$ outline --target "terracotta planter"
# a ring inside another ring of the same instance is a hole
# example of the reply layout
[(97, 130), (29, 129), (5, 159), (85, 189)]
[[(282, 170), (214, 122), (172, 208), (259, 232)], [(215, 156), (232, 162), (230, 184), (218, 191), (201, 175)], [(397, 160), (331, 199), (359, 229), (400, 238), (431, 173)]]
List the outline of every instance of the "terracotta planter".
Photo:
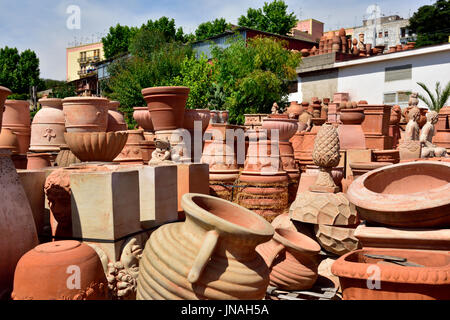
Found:
[(75, 156), (67, 145), (61, 145), (60, 150), (55, 160), (55, 166), (66, 167), (67, 167), (74, 163), (80, 163), (81, 161)]
[(391, 165), (391, 163), (389, 162), (352, 162), (348, 165), (350, 166), (353, 177), (355, 179), (365, 174), (366, 173), (379, 168), (384, 167)]
[(128, 136), (125, 145), (114, 159), (114, 162), (118, 162), (122, 164), (142, 164), (146, 161), (144, 159), (148, 157), (143, 148), (143, 143), (146, 143), (143, 133), (144, 133), (143, 128), (138, 130), (127, 130)]
[(0, 87), (0, 130), (2, 127), (2, 121), (4, 109), (4, 104), (6, 99), (12, 92), (8, 88), (1, 86)]
[(387, 166), (369, 172), (356, 179), (350, 186), (347, 192), (348, 199), (356, 205), (361, 219), (385, 225), (410, 228), (418, 227), (450, 227), (450, 198), (448, 194), (450, 190), (450, 162), (417, 161)]
[(62, 110), (62, 99), (40, 99), (39, 101), (43, 108), (37, 112), (33, 119), (31, 127), (31, 132), (30, 151), (58, 151), (61, 145), (65, 144), (64, 136), (65, 126), (64, 114)]
[(317, 270), (318, 266), (318, 254), (321, 249), (318, 243), (312, 239), (298, 232), (287, 229), (275, 229), (275, 233), (273, 239), (258, 246), (256, 250), (264, 259), (270, 270), (270, 285), (285, 290), (306, 290), (311, 288), (317, 280), (318, 274)]
[(106, 132), (108, 120), (108, 108), (109, 102), (106, 98), (92, 97), (71, 97), (63, 99), (63, 109), (65, 120), (66, 132)]
[(340, 119), (343, 124), (338, 126), (338, 131), (340, 143), (340, 149), (344, 150), (351, 149), (365, 149), (366, 145), (364, 132), (361, 126), (361, 124), (365, 117), (363, 108), (354, 108), (350, 109), (341, 109), (340, 114)]
[[(14, 277), (14, 290), (11, 297), (15, 300), (106, 300), (108, 292), (107, 281), (100, 259), (95, 250), (86, 244), (83, 244), (77, 241), (69, 240), (67, 241), (61, 241), (51, 242), (39, 245), (32, 250), (26, 253), (18, 262)], [(70, 276), (79, 272), (79, 283), (76, 283), (76, 276), (72, 282)], [(69, 284), (73, 284), (72, 288)]]
[(148, 109), (148, 107), (134, 107), (133, 117), (138, 124), (140, 128), (144, 129), (146, 131), (154, 131), (153, 123), (152, 120), (151, 115)]
[(288, 141), (297, 131), (298, 125), (296, 119), (278, 118), (270, 117), (263, 119), (262, 129), (267, 130), (268, 139), (276, 137), (272, 135), (276, 132), (272, 132), (272, 130), (278, 130), (278, 137), (279, 141)]
[(211, 116), (210, 114), (210, 110), (208, 109), (189, 109), (185, 111), (184, 116), (183, 128), (184, 128), (192, 132), (194, 131), (194, 122), (197, 121), (201, 122), (201, 129), (203, 134), (206, 130), (209, 124)]
[(255, 250), (256, 246), (271, 239), (274, 231), (270, 224), (254, 213), (233, 203), (217, 198), (205, 195), (195, 194), (185, 194), (182, 198), (182, 207), (186, 214), (186, 222), (167, 224), (154, 231), (146, 244), (140, 264), (138, 281), (137, 300), (160, 299), (219, 299), (223, 300), (236, 299), (262, 299), (269, 283), (269, 271), (264, 261)]
[(298, 117), (302, 114), (303, 110), (303, 109), (302, 105), (297, 103), (296, 101), (292, 101), (286, 111), (286, 114), (291, 115), (291, 113), (294, 117), (294, 118), (298, 119)]
[(10, 150), (0, 149), (0, 166), (1, 170), (0, 179), (0, 220), (4, 222), (0, 224), (0, 262), (0, 299), (6, 299), (12, 290), (14, 273), (17, 263), (21, 256), (38, 244), (38, 240), (35, 225), (31, 208), (24, 190), (10, 156)]
[(18, 144), (18, 150), (19, 154), (26, 155), (30, 146), (31, 126), (30, 121), (31, 123), (29, 104), (27, 101), (17, 100), (5, 100), (5, 110), (3, 115), (3, 119), (2, 128), (7, 128), (12, 130), (15, 135), (16, 133)]
[(343, 124), (353, 125), (358, 124), (360, 125), (364, 120), (365, 119), (364, 110), (363, 108), (353, 108), (349, 109), (341, 109), (340, 112), (340, 119)]
[[(450, 300), (450, 256), (448, 252), (396, 249), (383, 249), (367, 248), (351, 252), (339, 258), (332, 266), (332, 273), (338, 276), (342, 287), (344, 300)], [(404, 266), (365, 255), (380, 255), (396, 257), (421, 266), (423, 267)], [(375, 286), (374, 271), (379, 278), (379, 289)], [(368, 283), (374, 285), (373, 290), (368, 287)]]
[(419, 140), (401, 140), (400, 139), (398, 148), (399, 150), (400, 160), (403, 161), (401, 160), (415, 159), (420, 158), (421, 154), (421, 144)]
[(123, 115), (118, 109), (119, 105), (121, 104), (117, 101), (110, 101), (108, 107), (108, 125), (106, 131), (109, 132), (123, 131), (127, 130), (128, 127), (126, 123)]
[(51, 165), (52, 154), (48, 153), (30, 153), (30, 151), (27, 155), (27, 170), (34, 170), (41, 169), (46, 167), (50, 167)]
[(219, 113), (220, 123), (226, 124), (228, 123), (229, 113), (227, 110), (219, 110)]
[(142, 93), (149, 109), (155, 131), (164, 130), (174, 130), (182, 127), (184, 119), (185, 106), (190, 90), (188, 87), (154, 87), (150, 88), (142, 89)]
[(75, 156), (82, 161), (92, 161), (111, 162), (121, 152), (127, 141), (128, 133), (123, 131), (118, 132), (69, 132), (65, 133), (65, 138), (68, 146)]
[(18, 154), (18, 142), (17, 135), (13, 133), (14, 132), (10, 129), (6, 128), (2, 128), (0, 132), (0, 149), (7, 149), (11, 150), (12, 154)]

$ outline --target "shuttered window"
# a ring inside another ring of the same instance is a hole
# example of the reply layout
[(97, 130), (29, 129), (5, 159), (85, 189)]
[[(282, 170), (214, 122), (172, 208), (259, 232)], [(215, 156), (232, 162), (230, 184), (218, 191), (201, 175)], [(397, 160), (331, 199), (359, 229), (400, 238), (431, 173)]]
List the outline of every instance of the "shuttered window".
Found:
[(395, 81), (400, 80), (404, 80), (411, 79), (412, 77), (412, 66), (413, 65), (410, 64), (406, 65), (392, 67), (389, 67), (385, 68), (385, 82)]

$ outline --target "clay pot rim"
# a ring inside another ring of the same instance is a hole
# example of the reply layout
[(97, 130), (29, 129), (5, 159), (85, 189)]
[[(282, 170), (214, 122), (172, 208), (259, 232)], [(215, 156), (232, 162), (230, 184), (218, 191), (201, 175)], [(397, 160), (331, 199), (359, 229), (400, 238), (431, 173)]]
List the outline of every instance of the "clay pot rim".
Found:
[(105, 104), (109, 104), (109, 100), (106, 98), (90, 96), (90, 97), (84, 96), (86, 97), (69, 97), (62, 99), (63, 105), (67, 103), (78, 103), (82, 102), (83, 103), (92, 101), (93, 102), (104, 102)]
[(134, 111), (139, 110), (145, 110), (149, 111), (148, 108), (149, 107), (133, 107), (133, 110), (136, 110)]
[(310, 254), (317, 254), (321, 251), (321, 247), (316, 241), (309, 237), (299, 232), (284, 228), (275, 228), (275, 231), (273, 239), (278, 242), (287, 248), (292, 249), (298, 252)]
[(142, 89), (141, 92), (144, 97), (147, 96), (155, 95), (160, 94), (174, 94), (185, 95), (189, 94), (190, 90), (190, 88), (185, 86), (160, 86), (156, 87), (151, 87)]
[[(181, 202), (181, 206), (184, 210), (186, 215), (189, 215), (205, 224), (212, 226), (220, 233), (222, 232), (232, 234), (243, 236), (253, 235), (270, 238), (273, 237), (274, 230), (271, 224), (269, 223), (262, 217), (252, 211), (245, 208), (235, 203), (216, 197), (208, 195), (195, 193), (187, 193), (182, 196)], [(214, 202), (221, 203), (229, 207), (234, 207), (238, 211), (248, 214), (251, 220), (253, 220), (255, 224), (250, 227), (245, 227), (242, 225), (231, 222), (212, 213), (202, 208), (194, 202), (194, 198), (207, 199)], [(254, 226), (259, 223), (259, 229)]]
[(48, 254), (59, 253), (72, 250), (77, 248), (81, 246), (83, 244), (82, 243), (76, 240), (58, 240), (60, 241), (56, 241), (44, 243), (38, 245), (32, 250), (42, 253)]
[(9, 88), (2, 86), (0, 86), (0, 91), (4, 92), (2, 93), (7, 93), (12, 94), (12, 92)]
[(11, 99), (13, 100), (7, 99), (5, 101), (5, 106), (8, 105), (25, 105), (29, 106), (31, 104), (26, 100), (19, 100)]
[(117, 111), (117, 109), (120, 105), (120, 102), (115, 100), (109, 100), (108, 109), (111, 110)]
[[(387, 171), (402, 167), (413, 166), (427, 166), (450, 167), (450, 163), (435, 161), (415, 161), (388, 165), (368, 172), (355, 179), (348, 189), (346, 195), (349, 201), (356, 206), (370, 211), (387, 212), (391, 212), (407, 214), (411, 211), (415, 211), (426, 210), (450, 204), (450, 199), (448, 195), (450, 191), (450, 183), (445, 184), (437, 188), (431, 190), (427, 190), (414, 193), (402, 194), (383, 194), (374, 192), (368, 189), (365, 185), (365, 181), (370, 177), (382, 171)], [(419, 199), (422, 201), (410, 201), (414, 199)]]
[(372, 170), (387, 166), (393, 164), (390, 162), (353, 162), (349, 164), (350, 168), (355, 169), (367, 169)]
[[(293, 123), (297, 124), (298, 120), (294, 119), (290, 119), (286, 117), (287, 118), (280, 118), (276, 117), (276, 118), (267, 117), (267, 118), (262, 119), (263, 124), (265, 122), (273, 121), (278, 122), (284, 122)], [(266, 130), (268, 130), (269, 129), (264, 129)], [(261, 128), (263, 129), (265, 128)]]
[(27, 155), (28, 159), (30, 157), (40, 157), (47, 156), (45, 157), (50, 157), (53, 155), (50, 153), (45, 153), (47, 152), (41, 153), (28, 152)]

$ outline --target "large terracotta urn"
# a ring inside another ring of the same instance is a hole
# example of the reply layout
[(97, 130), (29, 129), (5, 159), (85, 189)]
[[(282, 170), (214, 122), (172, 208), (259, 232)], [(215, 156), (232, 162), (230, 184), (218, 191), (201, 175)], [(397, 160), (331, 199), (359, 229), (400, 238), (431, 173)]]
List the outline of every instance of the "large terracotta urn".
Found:
[(63, 99), (63, 109), (65, 120), (66, 132), (106, 132), (107, 128), (109, 100), (105, 98), (95, 97), (71, 97)]
[(2, 120), (4, 109), (4, 104), (6, 99), (12, 92), (8, 88), (1, 86), (0, 87), (0, 131), (2, 127)]
[(12, 130), (17, 137), (18, 145), (18, 150), (19, 154), (26, 155), (30, 145), (31, 127), (31, 119), (30, 115), (29, 102), (20, 100), (5, 100), (5, 110), (3, 115), (3, 119), (2, 128), (7, 128)]
[(43, 98), (39, 100), (42, 107), (36, 114), (33, 119), (31, 127), (31, 132), (30, 151), (59, 151), (61, 145), (65, 144), (64, 136), (65, 126), (64, 114), (62, 108), (62, 99), (52, 98)]
[(6, 149), (0, 149), (0, 222), (0, 262), (0, 299), (6, 299), (11, 292), (13, 284), (14, 271), (21, 256), (38, 244), (38, 238), (31, 208), (20, 180), (10, 156), (10, 151)]
[(294, 119), (282, 118), (276, 118), (270, 116), (264, 119), (263, 118), (262, 129), (267, 130), (267, 135), (269, 139), (276, 139), (276, 132), (278, 132), (278, 141), (288, 141), (296, 132), (298, 128), (298, 121)]
[(154, 131), (151, 115), (149, 111), (148, 107), (134, 107), (133, 117), (138, 124), (140, 128), (144, 129), (146, 131)]
[(106, 300), (108, 296), (108, 284), (101, 260), (95, 250), (88, 245), (75, 240), (60, 241), (50, 242), (39, 245), (25, 254), (18, 262), (14, 277), (14, 289), (12, 295), (13, 300)]
[(318, 243), (304, 234), (289, 229), (277, 228), (272, 240), (258, 246), (256, 250), (264, 259), (270, 270), (270, 285), (285, 290), (306, 290), (311, 288), (317, 280), (318, 274), (317, 270), (318, 266), (318, 254), (321, 249)]
[(108, 121), (107, 132), (125, 131), (128, 127), (126, 123), (123, 115), (118, 109), (120, 105), (120, 102), (116, 101), (109, 101), (108, 108)]
[(183, 195), (181, 204), (186, 216), (186, 221), (182, 222), (164, 225), (152, 233), (146, 244), (140, 263), (137, 293), (137, 300), (212, 299), (220, 300), (241, 299), (249, 300), (263, 299), (269, 282), (269, 270), (261, 256), (254, 250), (259, 244), (269, 241), (274, 233), (273, 227), (267, 222), (256, 214), (236, 204), (212, 196), (188, 193)]
[(178, 128), (182, 128), (184, 119), (185, 106), (190, 90), (188, 87), (174, 86), (172, 87), (156, 87), (146, 88), (142, 90), (142, 93), (149, 109), (155, 131), (166, 130), (174, 130)]

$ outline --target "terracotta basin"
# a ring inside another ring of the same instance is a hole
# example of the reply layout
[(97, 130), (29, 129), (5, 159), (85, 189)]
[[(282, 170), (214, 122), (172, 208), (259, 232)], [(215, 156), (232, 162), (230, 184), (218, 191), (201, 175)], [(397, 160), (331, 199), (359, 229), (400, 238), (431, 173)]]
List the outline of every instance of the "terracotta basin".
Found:
[(121, 151), (127, 142), (128, 132), (124, 131), (119, 131), (117, 132), (69, 132), (65, 133), (65, 139), (70, 149), (76, 157), (82, 161), (94, 161), (111, 162)]
[(341, 120), (343, 124), (361, 124), (363, 121), (365, 117), (364, 112), (364, 108), (353, 108), (351, 109), (341, 109), (340, 112), (340, 120)]
[(106, 132), (107, 128), (109, 99), (97, 97), (70, 97), (63, 99), (63, 109), (65, 120), (66, 132)]
[(4, 109), (4, 103), (6, 99), (12, 92), (8, 88), (1, 86), (0, 87), (0, 130), (2, 126), (2, 120)]
[[(351, 252), (339, 258), (332, 266), (331, 270), (333, 274), (338, 276), (342, 288), (344, 300), (450, 300), (450, 253), (424, 250), (392, 249), (367, 248)], [(365, 256), (368, 255), (381, 255), (406, 259), (406, 261), (421, 266), (403, 266), (385, 260)], [(379, 277), (379, 289), (377, 289), (374, 277), (374, 271)], [(374, 285), (372, 289), (368, 288), (368, 284)]]
[(361, 218), (366, 220), (384, 225), (410, 228), (421, 227), (450, 227), (450, 162), (417, 161), (397, 164), (384, 167), (368, 172), (355, 180), (350, 186), (347, 192), (347, 198), (356, 205)]
[(184, 119), (185, 106), (190, 90), (188, 87), (180, 87), (174, 86), (172, 87), (156, 87), (146, 88), (142, 90), (142, 93), (149, 109), (155, 131), (166, 130), (174, 130), (182, 127)]
[(209, 109), (190, 109), (185, 111), (184, 116), (183, 128), (184, 128), (190, 131), (194, 131), (194, 123), (195, 121), (199, 121), (201, 122), (201, 126), (202, 132), (205, 132), (207, 128), (210, 121), (211, 116), (210, 111)]
[(280, 118), (276, 118), (271, 117), (263, 119), (262, 128), (263, 129), (267, 130), (267, 134), (269, 138), (274, 138), (272, 130), (278, 130), (279, 138), (280, 141), (288, 141), (296, 132), (298, 128), (298, 121), (294, 119)]
[(133, 117), (141, 128), (147, 131), (153, 131), (154, 129), (150, 113), (148, 109), (148, 107), (134, 107)]

